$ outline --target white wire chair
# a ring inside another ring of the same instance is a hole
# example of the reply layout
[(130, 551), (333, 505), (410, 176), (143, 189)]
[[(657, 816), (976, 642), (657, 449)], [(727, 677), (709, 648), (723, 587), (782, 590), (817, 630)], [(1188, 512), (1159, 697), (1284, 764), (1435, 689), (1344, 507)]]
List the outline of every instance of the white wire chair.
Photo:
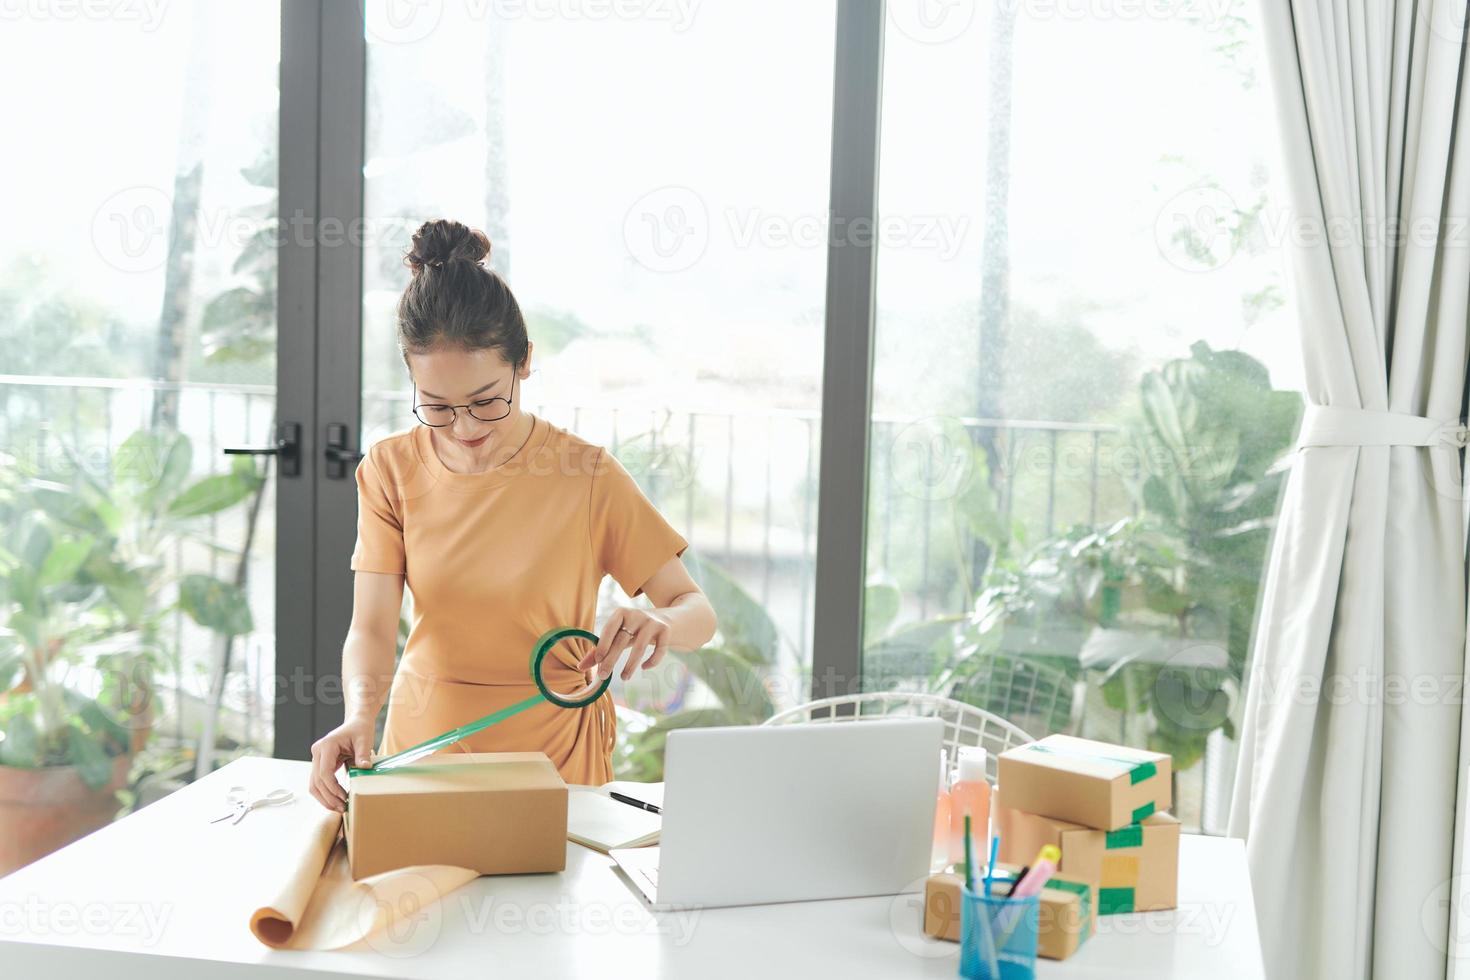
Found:
[(780, 712), (763, 721), (763, 725), (865, 721), (888, 717), (939, 717), (944, 723), (944, 745), (948, 767), (956, 763), (959, 748), (963, 746), (983, 746), (988, 751), (987, 774), (993, 784), (997, 778), (997, 755), (1009, 749), (1035, 740), (1019, 727), (990, 712), (962, 702), (934, 694), (888, 691), (839, 696), (812, 701)]
[(971, 704), (983, 706), (1015, 725), (1045, 734), (1058, 733), (1078, 735), (1086, 702), (1086, 683), (1079, 678), (1073, 678), (1058, 668), (1024, 657), (997, 654), (979, 657), (967, 664), (965, 672), (946, 693)]

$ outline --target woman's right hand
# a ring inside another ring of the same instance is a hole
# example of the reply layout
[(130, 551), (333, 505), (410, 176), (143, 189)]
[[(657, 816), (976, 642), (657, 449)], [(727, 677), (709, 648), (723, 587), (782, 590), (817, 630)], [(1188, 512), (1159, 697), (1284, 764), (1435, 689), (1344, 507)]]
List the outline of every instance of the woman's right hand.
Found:
[(346, 792), (336, 778), (335, 772), (344, 761), (355, 767), (366, 767), (372, 764), (372, 751), (375, 732), (375, 718), (352, 717), (312, 744), (311, 794), (327, 809), (344, 812), (346, 807)]

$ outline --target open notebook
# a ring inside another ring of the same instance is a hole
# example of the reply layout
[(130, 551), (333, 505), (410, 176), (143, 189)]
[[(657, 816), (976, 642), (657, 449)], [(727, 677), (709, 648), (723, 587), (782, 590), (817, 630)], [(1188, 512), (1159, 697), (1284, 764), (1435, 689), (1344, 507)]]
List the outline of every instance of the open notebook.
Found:
[(644, 783), (628, 781), (613, 781), (598, 787), (569, 786), (567, 838), (575, 842), (604, 853), (611, 849), (647, 846), (658, 842), (661, 825), (661, 816), (612, 799), (607, 794), (612, 791), (662, 807), (664, 783)]

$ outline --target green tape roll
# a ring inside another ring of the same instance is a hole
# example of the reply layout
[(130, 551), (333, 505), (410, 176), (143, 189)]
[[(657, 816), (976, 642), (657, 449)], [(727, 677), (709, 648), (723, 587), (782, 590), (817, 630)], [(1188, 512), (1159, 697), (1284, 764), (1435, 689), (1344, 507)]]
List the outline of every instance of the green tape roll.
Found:
[(601, 697), (611, 682), (611, 675), (604, 679), (595, 692), (582, 699), (567, 700), (552, 692), (546, 685), (542, 675), (542, 665), (546, 656), (555, 644), (568, 637), (578, 637), (591, 640), (595, 645), (599, 640), (599, 636), (589, 631), (577, 628), (560, 628), (547, 631), (538, 640), (533, 650), (530, 665), (531, 674), (541, 696), (560, 707), (577, 708), (588, 706)]
[(578, 628), (563, 627), (549, 630), (539, 637), (531, 653), (530, 672), (538, 691), (536, 695), (506, 707), (467, 724), (447, 731), (378, 761), (373, 766), (365, 768), (348, 767), (349, 777), (373, 775), (395, 770), (539, 704), (544, 701), (563, 708), (583, 708), (596, 702), (606, 691), (612, 679), (609, 674), (591, 694), (581, 698), (567, 699), (550, 690), (542, 675), (544, 660), (555, 644), (569, 637), (578, 637), (598, 642), (599, 637), (592, 632)]

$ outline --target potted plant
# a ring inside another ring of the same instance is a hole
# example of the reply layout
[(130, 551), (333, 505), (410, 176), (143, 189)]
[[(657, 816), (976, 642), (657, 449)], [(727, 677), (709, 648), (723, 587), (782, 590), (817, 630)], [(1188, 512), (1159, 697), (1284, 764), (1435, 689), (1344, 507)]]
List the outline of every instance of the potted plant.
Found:
[(1132, 717), (1146, 711), (1150, 719), (1149, 747), (1173, 754), (1177, 767), (1184, 770), (1202, 756), (1208, 734), (1217, 729), (1234, 738), (1232, 715), (1240, 700), (1256, 602), (1282, 477), (1280, 462), (1289, 449), (1301, 411), (1300, 394), (1273, 389), (1265, 366), (1240, 351), (1217, 351), (1198, 341), (1188, 357), (1175, 359), (1142, 377), (1138, 413), (1126, 428), (1138, 465), (1130, 486), (1141, 516), (1129, 525), (1148, 531), (1131, 539), (1155, 545), (1122, 550), (1123, 563), (1107, 565), (1117, 583), (1103, 585), (1104, 613), (1097, 622), (1099, 631), (1124, 631), (1120, 637), (1094, 636), (1083, 653), (1084, 666), (1104, 670), (1103, 692), (1110, 706)]
[(0, 672), (0, 874), (7, 873), (109, 822), (119, 810), (118, 791), (127, 785), (133, 759), (149, 741), (155, 718), (155, 672), (168, 658), (163, 620), (178, 608), (211, 629), (244, 632), (250, 628), (249, 612), (239, 588), (204, 575), (171, 575), (163, 556), (180, 535), (189, 535), (194, 518), (231, 507), (260, 487), (252, 462), (242, 456), (230, 474), (209, 476), (185, 487), (193, 453), (186, 436), (139, 431), (127, 439), (114, 455), (108, 481), (99, 480), (65, 447), (71, 466), (49, 469), (12, 457), (0, 461)]
[[(1265, 366), (1242, 352), (1214, 350), (1197, 342), (1187, 358), (1174, 359), (1141, 379), (1138, 409), (1124, 428), (1134, 465), (1124, 473), (1137, 515), (1100, 526), (1080, 525), (1034, 546), (1022, 560), (994, 565), (960, 635), (955, 659), (942, 681), (957, 690), (985, 657), (1016, 651), (1073, 664), (1094, 677), (1105, 705), (1119, 715), (1118, 740), (1170, 753), (1179, 771), (1199, 761), (1211, 731), (1233, 735), (1232, 712), (1238, 704), (1256, 599), (1280, 483), (1277, 462), (1290, 444), (1300, 410), (1300, 395), (1272, 389)], [(1046, 637), (1034, 650), (1005, 637)]]

